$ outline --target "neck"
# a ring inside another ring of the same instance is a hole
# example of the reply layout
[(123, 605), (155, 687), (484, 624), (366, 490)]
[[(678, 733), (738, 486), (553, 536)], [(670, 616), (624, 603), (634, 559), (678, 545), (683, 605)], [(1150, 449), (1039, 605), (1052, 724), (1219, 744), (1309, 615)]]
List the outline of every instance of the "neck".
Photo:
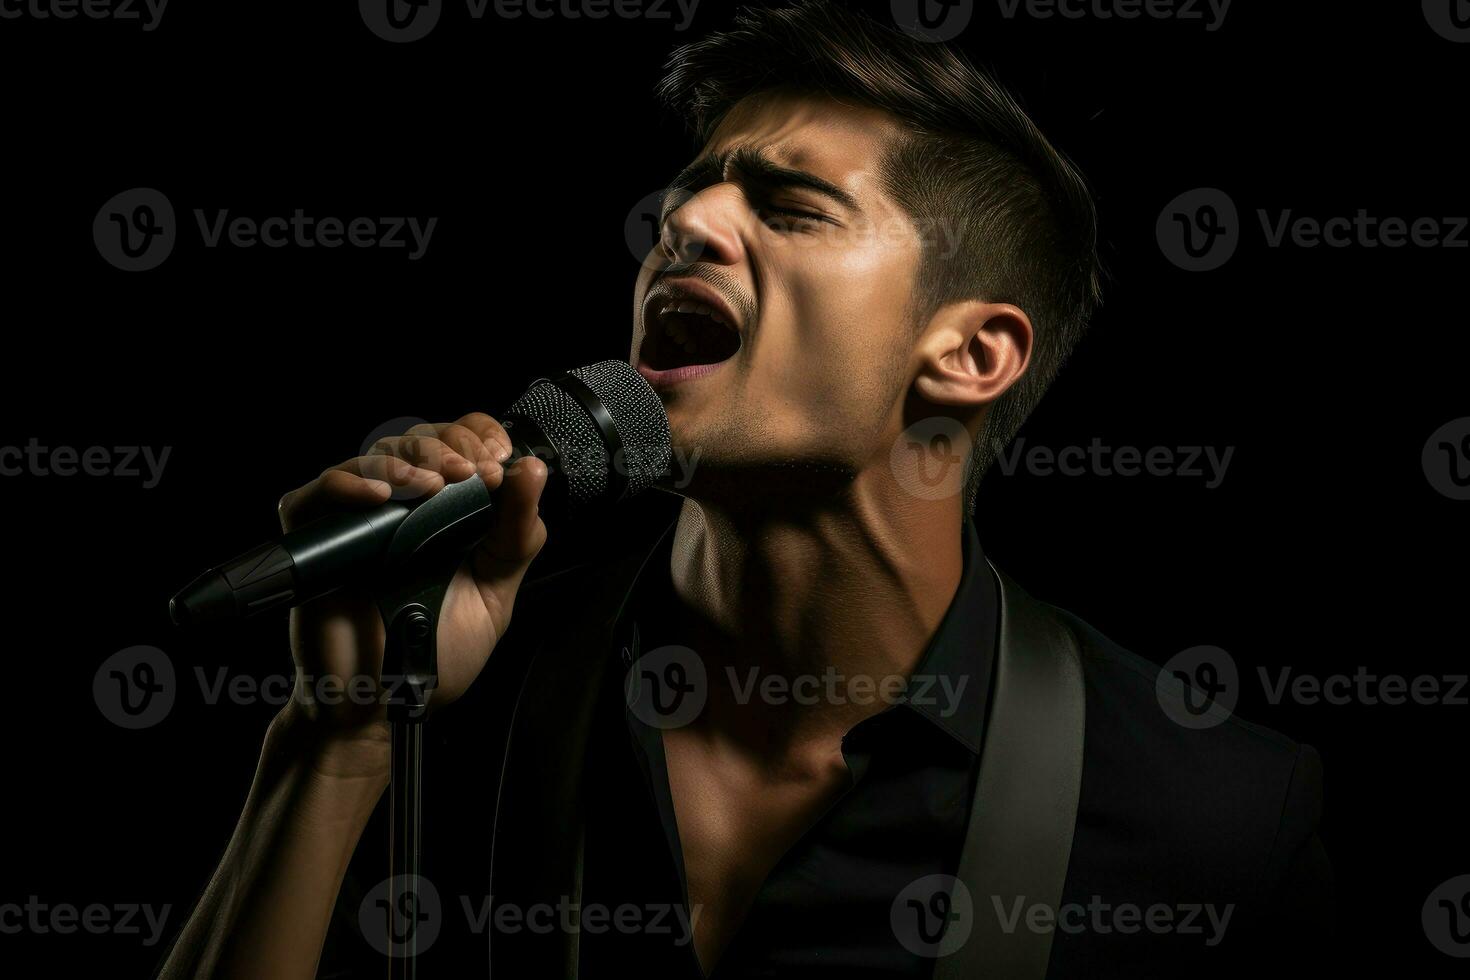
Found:
[[(683, 626), (707, 668), (711, 699), (703, 722), (724, 736), (750, 738), (753, 752), (779, 753), (834, 736), (890, 704), (878, 694), (912, 673), (955, 595), (964, 568), (959, 500), (919, 501), (880, 478), (859, 477), (840, 501), (794, 507), (732, 507), (686, 499), (675, 532), (671, 569), (674, 587), (688, 620)], [(790, 696), (765, 698), (748, 685), (774, 676), (789, 684), (808, 677), (801, 702)], [(839, 697), (827, 697), (835, 675)], [(869, 686), (847, 688), (854, 678)]]

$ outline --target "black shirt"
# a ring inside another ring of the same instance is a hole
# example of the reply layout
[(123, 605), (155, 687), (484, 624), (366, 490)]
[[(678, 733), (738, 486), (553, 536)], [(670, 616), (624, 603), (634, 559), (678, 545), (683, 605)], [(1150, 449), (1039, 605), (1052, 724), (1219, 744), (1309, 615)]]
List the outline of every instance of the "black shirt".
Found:
[[(920, 923), (934, 894), (933, 877), (954, 875), (967, 824), (991, 685), (998, 603), (996, 584), (971, 523), (963, 531), (964, 568), (957, 592), (900, 698), (848, 730), (841, 745), (850, 776), (847, 789), (774, 866), (712, 974), (716, 980), (761, 977), (929, 977), (933, 970), (938, 922)], [(608, 672), (590, 751), (580, 975), (589, 980), (620, 974), (635, 964), (641, 976), (696, 980), (703, 977), (692, 943), (687, 886), (663, 748), (661, 729), (686, 722), (700, 694), (694, 653), (656, 645), (672, 590), (669, 578), (672, 531), (649, 554), (615, 628), (617, 669)], [(834, 690), (842, 697), (880, 697), (877, 687), (846, 686), (829, 674), (788, 696)]]

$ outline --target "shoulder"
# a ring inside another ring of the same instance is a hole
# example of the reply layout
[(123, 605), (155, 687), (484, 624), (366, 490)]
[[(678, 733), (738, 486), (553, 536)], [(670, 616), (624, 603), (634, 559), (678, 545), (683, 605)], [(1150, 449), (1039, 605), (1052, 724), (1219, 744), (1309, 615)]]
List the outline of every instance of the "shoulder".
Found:
[(1020, 601), (1035, 603), (1037, 612), (1069, 632), (1081, 657), (1086, 691), (1086, 730), (1078, 838), (1109, 852), (1118, 861), (1157, 859), (1160, 873), (1187, 875), (1191, 881), (1210, 880), (1242, 898), (1268, 892), (1315, 837), (1321, 809), (1322, 766), (1315, 748), (1219, 708), (1197, 717), (1183, 703), (1186, 697), (1198, 709), (1204, 696), (1153, 662), (1126, 649), (1076, 615), (1021, 593)]

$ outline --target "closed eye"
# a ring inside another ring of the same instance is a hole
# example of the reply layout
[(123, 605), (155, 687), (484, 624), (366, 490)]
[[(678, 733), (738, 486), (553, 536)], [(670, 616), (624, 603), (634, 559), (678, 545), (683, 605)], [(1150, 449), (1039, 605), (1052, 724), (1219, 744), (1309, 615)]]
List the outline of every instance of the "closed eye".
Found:
[(825, 215), (819, 213), (796, 208), (787, 208), (768, 205), (758, 210), (763, 214), (778, 215), (782, 220), (765, 222), (768, 226), (780, 231), (782, 225), (796, 225), (809, 227), (821, 223), (835, 223), (832, 219)]

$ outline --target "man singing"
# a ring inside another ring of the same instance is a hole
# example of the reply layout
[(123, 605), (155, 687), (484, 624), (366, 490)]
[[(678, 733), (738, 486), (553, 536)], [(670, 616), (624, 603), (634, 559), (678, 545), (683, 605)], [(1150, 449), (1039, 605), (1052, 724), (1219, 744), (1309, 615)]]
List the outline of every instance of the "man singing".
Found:
[[(1095, 211), (1085, 182), (998, 84), (959, 55), (823, 1), (742, 13), (731, 28), (675, 51), (660, 93), (697, 133), (699, 150), (665, 195), (659, 239), (634, 285), (631, 359), (665, 403), (675, 446), (690, 460), (677, 520), (608, 567), (560, 574), (538, 587), (564, 628), (501, 641), (546, 531), (536, 512), (546, 468), (533, 458), (503, 468), (510, 447), (502, 426), (485, 414), (418, 429), (285, 495), (279, 510), (288, 529), (329, 511), (382, 504), (397, 487), (424, 494), (475, 475), (502, 491), (499, 523), (453, 580), (440, 628), (438, 708), (461, 696), (492, 657), (524, 657), (508, 744), (485, 747), (499, 781), (489, 885), (492, 904), (522, 913), (489, 925), (489, 965), (497, 978), (601, 978), (631, 969), (644, 978), (1074, 977), (1207, 975), (1264, 955), (1306, 958), (1325, 923), (1327, 864), (1317, 837), (1321, 769), (1314, 750), (1232, 717), (1190, 726), (1169, 708), (1157, 666), (1120, 649), (1074, 616), (1034, 600), (984, 558), (976, 526), (1011, 515), (972, 514), (978, 481), (1051, 383), (1101, 298)], [(381, 706), (319, 704), (302, 684), (270, 728), (248, 802), (224, 859), (165, 965), (164, 977), (308, 978), (329, 969), (321, 954), (348, 861), (389, 779), (388, 727)], [(293, 610), (290, 634), (301, 677), (378, 675), (384, 632), (370, 597), (344, 592)], [(556, 904), (633, 912), (598, 930), (530, 913)], [(937, 446), (961, 458), (947, 474)]]

